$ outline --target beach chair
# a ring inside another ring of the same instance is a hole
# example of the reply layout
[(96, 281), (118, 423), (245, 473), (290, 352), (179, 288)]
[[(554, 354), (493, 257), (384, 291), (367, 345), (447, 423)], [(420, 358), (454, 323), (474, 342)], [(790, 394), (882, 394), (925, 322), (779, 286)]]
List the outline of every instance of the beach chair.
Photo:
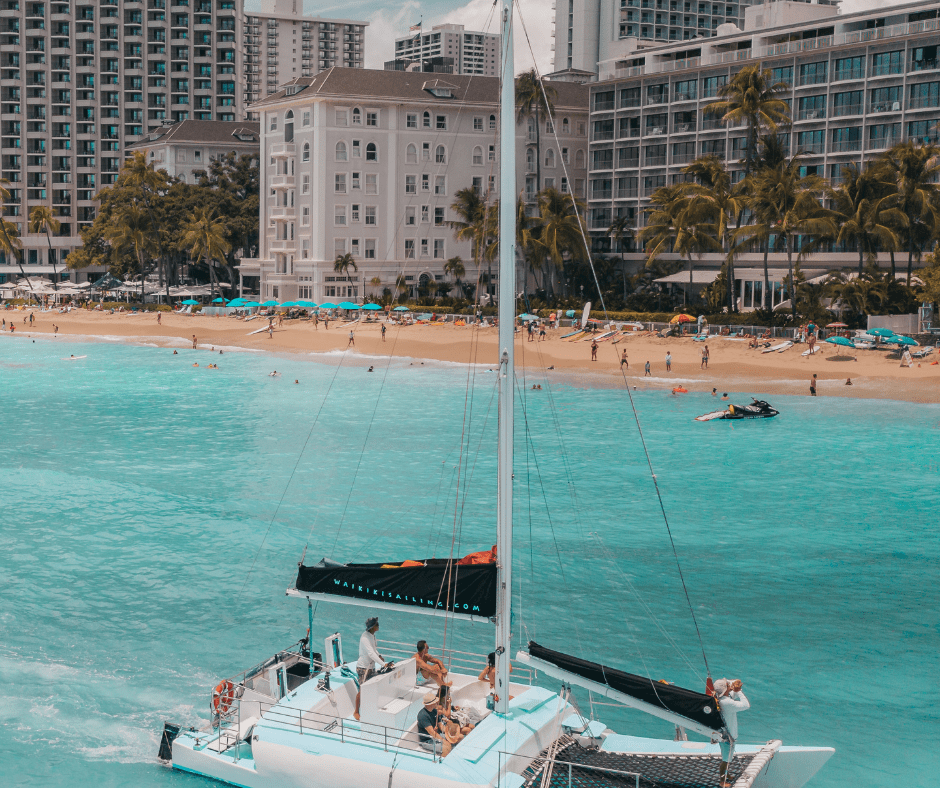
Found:
[(935, 351), (935, 346), (927, 346), (922, 348), (917, 351), (912, 353), (912, 357), (916, 359), (921, 359), (931, 354)]

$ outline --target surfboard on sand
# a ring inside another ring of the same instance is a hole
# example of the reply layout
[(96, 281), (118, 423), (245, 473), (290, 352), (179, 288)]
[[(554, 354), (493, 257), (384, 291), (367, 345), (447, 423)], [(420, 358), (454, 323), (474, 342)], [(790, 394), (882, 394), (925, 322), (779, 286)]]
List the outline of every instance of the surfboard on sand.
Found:
[(265, 328), (258, 329), (249, 333), (248, 336), (249, 336), (267, 331), (268, 331), (268, 326), (263, 327)]
[(788, 341), (769, 347), (765, 348), (760, 352), (765, 353), (776, 352), (787, 349), (788, 347), (792, 346), (793, 342)]
[(822, 348), (819, 345), (811, 349), (808, 349), (801, 354), (803, 357), (820, 352)]

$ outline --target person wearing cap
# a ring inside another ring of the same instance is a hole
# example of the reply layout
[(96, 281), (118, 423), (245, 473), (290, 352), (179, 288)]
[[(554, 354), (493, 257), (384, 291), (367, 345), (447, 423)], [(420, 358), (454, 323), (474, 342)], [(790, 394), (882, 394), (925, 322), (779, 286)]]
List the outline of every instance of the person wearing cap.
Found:
[(384, 658), (378, 653), (375, 635), (379, 628), (379, 621), (377, 617), (371, 617), (366, 620), (365, 629), (360, 639), (359, 648), (359, 657), (357, 663), (357, 671), (360, 690), (356, 696), (354, 716), (357, 721), (359, 717), (361, 686), (374, 675), (376, 662), (384, 664)]
[(417, 724), (419, 745), (423, 749), (436, 755), (442, 751), (443, 743), (443, 737), (439, 729), (442, 716), (438, 703), (439, 697), (437, 692), (428, 692), (423, 699), (423, 707), (417, 714)]
[(728, 734), (728, 741), (720, 741), (721, 757), (721, 762), (719, 766), (719, 785), (723, 788), (730, 788), (731, 784), (727, 779), (727, 770), (733, 758), (736, 740), (738, 736), (737, 714), (750, 708), (749, 702), (742, 692), (743, 683), (739, 680), (720, 679), (714, 682), (714, 695), (718, 701), (720, 712), (725, 724), (725, 728)]

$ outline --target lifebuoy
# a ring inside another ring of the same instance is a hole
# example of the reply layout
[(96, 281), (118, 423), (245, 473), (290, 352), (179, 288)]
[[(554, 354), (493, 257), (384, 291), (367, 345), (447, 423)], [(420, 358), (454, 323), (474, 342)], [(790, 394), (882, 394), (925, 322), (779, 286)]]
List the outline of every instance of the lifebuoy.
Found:
[(672, 390), (674, 394), (681, 393), (688, 393), (687, 389), (681, 386), (677, 386), (679, 387), (676, 387)]
[(215, 688), (213, 694), (213, 709), (216, 713), (223, 714), (227, 712), (231, 706), (235, 696), (234, 685), (228, 680), (222, 680)]

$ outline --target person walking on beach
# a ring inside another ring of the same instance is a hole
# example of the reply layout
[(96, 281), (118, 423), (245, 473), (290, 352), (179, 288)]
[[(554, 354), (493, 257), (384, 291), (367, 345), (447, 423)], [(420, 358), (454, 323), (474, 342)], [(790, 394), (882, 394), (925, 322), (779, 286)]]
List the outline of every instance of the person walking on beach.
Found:
[(347, 347), (354, 346), (355, 346), (354, 334), (354, 330), (350, 330), (349, 335), (349, 339)]
[(57, 334), (58, 330), (58, 326), (56, 325), (53, 326), (54, 330), (54, 334), (58, 335)]
[(313, 323), (316, 331), (317, 329), (318, 331), (318, 324), (319, 320), (316, 311), (313, 315)]
[(197, 339), (196, 334), (192, 335), (192, 349), (196, 349), (197, 345)]
[(709, 353), (708, 345), (704, 345), (702, 352), (701, 368), (708, 369)]
[(714, 694), (718, 702), (722, 719), (729, 738), (720, 742), (721, 760), (719, 767), (719, 784), (721, 788), (731, 788), (731, 784), (727, 779), (727, 770), (734, 756), (735, 744), (738, 734), (737, 714), (750, 708), (749, 702), (742, 691), (743, 683), (739, 680), (730, 681), (726, 679), (720, 679), (714, 682)]
[(591, 360), (596, 362), (597, 358), (597, 353), (598, 345), (596, 341), (597, 340), (593, 340), (591, 346)]
[(387, 326), (383, 323), (381, 327), (381, 332), (382, 342), (386, 342), (386, 336)]
[(668, 349), (665, 357), (666, 369), (667, 372), (671, 371), (671, 367), (672, 359), (671, 353)]
[(29, 321), (30, 327), (32, 327), (34, 320), (34, 316), (33, 312), (30, 312), (29, 317)]
[(810, 396), (817, 397), (817, 385), (818, 381), (817, 378), (817, 374), (814, 373), (809, 383), (810, 387)]
[(649, 376), (651, 376), (651, 368), (650, 361), (645, 362), (645, 370), (644, 377)]
[(625, 367), (629, 370), (629, 365), (627, 351), (625, 348), (622, 352), (622, 355), (620, 361), (621, 368)]
[(545, 324), (540, 322), (539, 325), (539, 341), (544, 341), (546, 334)]
[(158, 311), (157, 315), (157, 324), (160, 325), (162, 324), (162, 312)]

